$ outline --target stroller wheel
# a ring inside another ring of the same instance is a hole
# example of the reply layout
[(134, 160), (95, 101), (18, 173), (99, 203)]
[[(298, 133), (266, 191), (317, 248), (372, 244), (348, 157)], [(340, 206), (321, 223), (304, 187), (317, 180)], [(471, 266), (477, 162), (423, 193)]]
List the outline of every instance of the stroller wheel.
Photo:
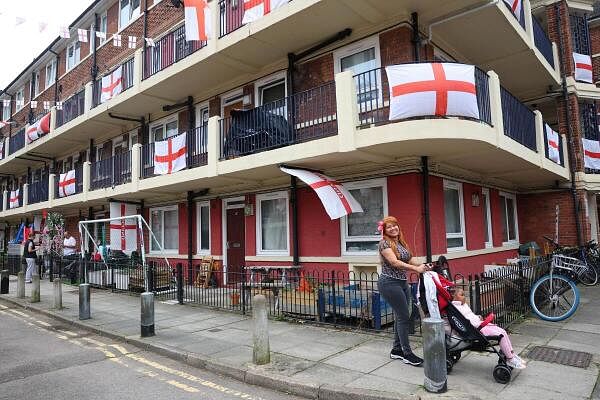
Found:
[(450, 374), (452, 370), (454, 364), (452, 360), (450, 359), (448, 359), (446, 360), (447, 374)]
[(460, 359), (461, 357), (461, 353), (456, 353), (456, 354), (451, 355), (453, 363), (457, 363)]
[(511, 369), (508, 367), (504, 365), (498, 365), (494, 368), (493, 372), (493, 376), (497, 383), (506, 384), (510, 381), (511, 377)]

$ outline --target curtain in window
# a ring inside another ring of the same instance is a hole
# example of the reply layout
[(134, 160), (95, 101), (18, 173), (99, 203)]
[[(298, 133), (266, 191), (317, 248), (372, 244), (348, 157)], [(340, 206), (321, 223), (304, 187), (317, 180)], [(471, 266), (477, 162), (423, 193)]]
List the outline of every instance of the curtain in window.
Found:
[[(151, 210), (151, 228), (154, 235), (159, 243), (163, 244), (162, 225), (162, 220), (163, 214), (162, 210)], [(161, 249), (158, 245), (155, 240), (151, 239), (151, 249), (154, 251), (158, 251)]]
[(445, 222), (446, 224), (446, 233), (460, 233), (461, 231), (460, 211), (459, 192), (458, 190), (445, 188), (444, 191)]
[(209, 231), (210, 225), (209, 206), (201, 206), (200, 209), (200, 216), (201, 222), (200, 231), (201, 235), (200, 240), (200, 250), (209, 250)]
[(174, 249), (178, 249), (178, 235), (179, 229), (178, 218), (178, 214), (177, 210), (169, 210), (164, 212), (164, 248), (173, 250)]
[(266, 200), (261, 201), (261, 222), (262, 244), (262, 250), (286, 250), (287, 246), (286, 233), (287, 235), (287, 223), (286, 200), (285, 198)]
[(353, 213), (347, 216), (348, 226), (348, 236), (368, 236), (379, 235), (377, 228), (377, 222), (383, 218), (383, 189), (380, 187), (372, 187), (370, 188), (365, 188), (350, 190), (352, 195), (363, 208), (363, 213)]

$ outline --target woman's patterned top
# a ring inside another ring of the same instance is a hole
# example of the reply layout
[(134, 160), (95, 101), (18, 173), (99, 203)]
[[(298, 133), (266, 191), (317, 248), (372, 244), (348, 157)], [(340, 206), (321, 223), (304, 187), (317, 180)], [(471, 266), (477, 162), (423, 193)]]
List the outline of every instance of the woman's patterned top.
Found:
[[(379, 243), (378, 247), (379, 251), (380, 260), (382, 267), (382, 274), (396, 279), (407, 280), (406, 271), (396, 268), (389, 264), (385, 257), (381, 254), (384, 249), (391, 248), (390, 244), (385, 240), (382, 239)], [(400, 255), (400, 260), (406, 263), (410, 260), (411, 256), (408, 250), (398, 243), (397, 248)]]

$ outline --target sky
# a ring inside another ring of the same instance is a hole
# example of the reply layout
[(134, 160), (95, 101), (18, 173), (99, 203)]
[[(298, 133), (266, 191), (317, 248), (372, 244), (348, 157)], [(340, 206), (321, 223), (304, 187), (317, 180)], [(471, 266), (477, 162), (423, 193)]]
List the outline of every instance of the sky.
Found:
[[(55, 39), (59, 36), (59, 27), (71, 24), (93, 1), (85, 0), (0, 0), (0, 89), (4, 89), (12, 81)], [(47, 24), (44, 30), (40, 33), (40, 23)], [(22, 23), (17, 24), (17, 20)]]

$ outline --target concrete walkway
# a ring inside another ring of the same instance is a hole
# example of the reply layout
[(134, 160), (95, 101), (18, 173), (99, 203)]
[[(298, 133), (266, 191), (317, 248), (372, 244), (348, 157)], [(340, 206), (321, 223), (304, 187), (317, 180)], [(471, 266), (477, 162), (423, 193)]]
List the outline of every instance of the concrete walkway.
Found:
[[(63, 310), (52, 310), (52, 285), (47, 281), (41, 282), (41, 302), (32, 304), (29, 300), (31, 285), (26, 285), (26, 299), (16, 299), (16, 277), (11, 276), (10, 294), (0, 296), (1, 300), (43, 313), (111, 337), (247, 382), (311, 398), (328, 399), (454, 398), (509, 399), (600, 399), (600, 389), (595, 387), (598, 380), (600, 357), (600, 287), (582, 288), (582, 302), (575, 315), (565, 322), (551, 323), (532, 318), (514, 327), (511, 337), (516, 351), (526, 357), (532, 347), (541, 345), (592, 353), (592, 363), (586, 369), (532, 360), (525, 371), (514, 370), (511, 382), (506, 385), (496, 383), (491, 374), (497, 360), (494, 356), (466, 352), (448, 377), (449, 391), (443, 395), (428, 394), (423, 388), (423, 370), (389, 359), (391, 339), (385, 336), (276, 321), (270, 321), (271, 364), (261, 367), (252, 366), (252, 321), (246, 316), (199, 307), (159, 302), (155, 304), (156, 337), (140, 339), (140, 298), (92, 288), (91, 305), (92, 319), (83, 322), (78, 319), (78, 287), (63, 285)], [(415, 353), (422, 355), (421, 345), (415, 339), (413, 346)]]

